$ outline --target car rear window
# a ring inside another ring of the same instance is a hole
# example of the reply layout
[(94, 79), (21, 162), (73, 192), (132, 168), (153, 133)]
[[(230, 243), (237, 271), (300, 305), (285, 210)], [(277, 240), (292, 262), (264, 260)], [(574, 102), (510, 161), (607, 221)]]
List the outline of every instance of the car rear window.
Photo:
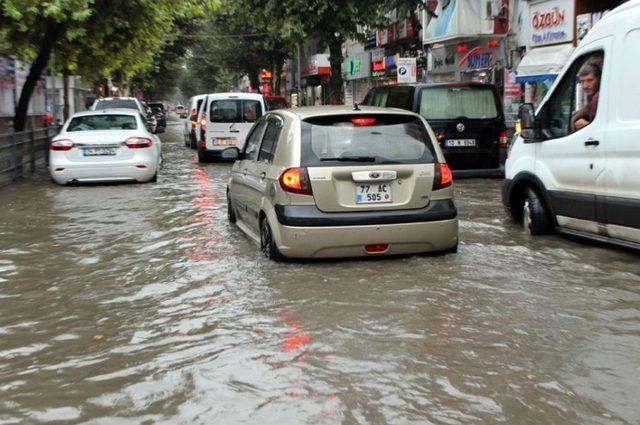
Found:
[(133, 109), (138, 110), (138, 106), (135, 100), (129, 99), (110, 99), (106, 100), (99, 100), (96, 105), (95, 109), (122, 108)]
[(386, 164), (419, 163), (433, 163), (435, 155), (433, 145), (428, 132), (421, 120), (412, 116), (387, 114), (383, 115), (370, 114), (362, 116), (354, 115), (344, 115), (312, 118), (304, 120), (302, 124), (302, 164), (306, 166), (335, 166), (341, 164), (363, 164), (367, 163)]
[(499, 114), (493, 89), (490, 87), (476, 87), (472, 86), (464, 87), (445, 87), (439, 87), (423, 88), (420, 97), (420, 106), (419, 113), (428, 120), (451, 119), (465, 118), (470, 119), (492, 119), (497, 118)]
[(130, 115), (119, 115), (101, 114), (99, 115), (89, 115), (72, 118), (66, 131), (70, 132), (81, 131), (106, 130), (133, 130), (137, 129), (137, 122), (135, 117)]
[(261, 105), (259, 101), (251, 100), (226, 99), (212, 101), (210, 105), (210, 116), (209, 120), (212, 122), (237, 123), (252, 123), (262, 116)]

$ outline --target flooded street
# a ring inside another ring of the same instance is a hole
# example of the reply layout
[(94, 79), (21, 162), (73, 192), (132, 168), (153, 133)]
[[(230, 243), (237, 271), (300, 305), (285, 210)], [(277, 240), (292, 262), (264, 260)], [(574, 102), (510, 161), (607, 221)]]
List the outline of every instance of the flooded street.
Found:
[(50, 422), (106, 424), (114, 423), (425, 424), (511, 423), (516, 424), (632, 424), (640, 422), (640, 266), (638, 254), (555, 236), (532, 238), (508, 220), (500, 202), (500, 181), (475, 179), (456, 182), (461, 242), (458, 254), (381, 260), (277, 264), (262, 258), (257, 245), (227, 221), (225, 193), (229, 164), (198, 164), (195, 152), (184, 146), (181, 123), (174, 122), (163, 136), (164, 165), (157, 184), (60, 187), (50, 182), (46, 173), (0, 190), (0, 424)]

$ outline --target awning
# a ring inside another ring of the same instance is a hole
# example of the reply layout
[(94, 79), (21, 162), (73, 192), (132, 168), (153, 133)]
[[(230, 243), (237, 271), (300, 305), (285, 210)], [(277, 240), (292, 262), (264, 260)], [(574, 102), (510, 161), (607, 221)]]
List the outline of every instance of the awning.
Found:
[(534, 48), (525, 54), (517, 68), (516, 82), (523, 83), (539, 82), (544, 80), (555, 79), (567, 62), (574, 48), (570, 42), (564, 44)]

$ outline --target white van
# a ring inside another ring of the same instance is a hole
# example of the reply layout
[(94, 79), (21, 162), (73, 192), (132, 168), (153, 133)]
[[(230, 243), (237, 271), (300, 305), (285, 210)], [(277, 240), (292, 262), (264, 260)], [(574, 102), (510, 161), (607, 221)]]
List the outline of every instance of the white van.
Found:
[(192, 96), (190, 100), (190, 105), (188, 119), (184, 123), (184, 131), (185, 145), (190, 147), (194, 150), (197, 146), (197, 134), (198, 112), (203, 102), (206, 97), (206, 94)]
[(241, 151), (244, 147), (246, 137), (253, 125), (266, 111), (266, 105), (262, 95), (254, 93), (217, 93), (208, 95), (199, 110), (198, 129), (198, 158), (200, 162), (215, 159), (224, 159), (223, 151), (231, 147), (236, 147)]
[[(561, 73), (535, 113), (531, 104), (523, 105), (520, 111), (522, 131), (513, 144), (507, 160), (502, 195), (506, 210), (516, 220), (521, 221), (531, 234), (543, 234), (553, 231), (612, 243), (640, 250), (640, 76), (640, 0), (633, 0), (612, 11), (594, 26), (574, 52)], [(589, 115), (578, 127), (577, 113), (582, 105), (580, 101), (588, 91), (586, 81), (600, 70), (599, 91), (591, 97), (586, 105)]]

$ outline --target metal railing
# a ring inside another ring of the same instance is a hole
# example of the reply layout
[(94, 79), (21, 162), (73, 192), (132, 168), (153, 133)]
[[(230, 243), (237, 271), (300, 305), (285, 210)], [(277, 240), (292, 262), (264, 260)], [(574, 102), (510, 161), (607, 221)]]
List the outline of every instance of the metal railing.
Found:
[(19, 132), (0, 134), (0, 187), (4, 186), (16, 181), (27, 173), (32, 174), (40, 167), (47, 167), (49, 157), (48, 152), (51, 138), (59, 132), (60, 127), (56, 126), (50, 126), (45, 128), (35, 129)]

